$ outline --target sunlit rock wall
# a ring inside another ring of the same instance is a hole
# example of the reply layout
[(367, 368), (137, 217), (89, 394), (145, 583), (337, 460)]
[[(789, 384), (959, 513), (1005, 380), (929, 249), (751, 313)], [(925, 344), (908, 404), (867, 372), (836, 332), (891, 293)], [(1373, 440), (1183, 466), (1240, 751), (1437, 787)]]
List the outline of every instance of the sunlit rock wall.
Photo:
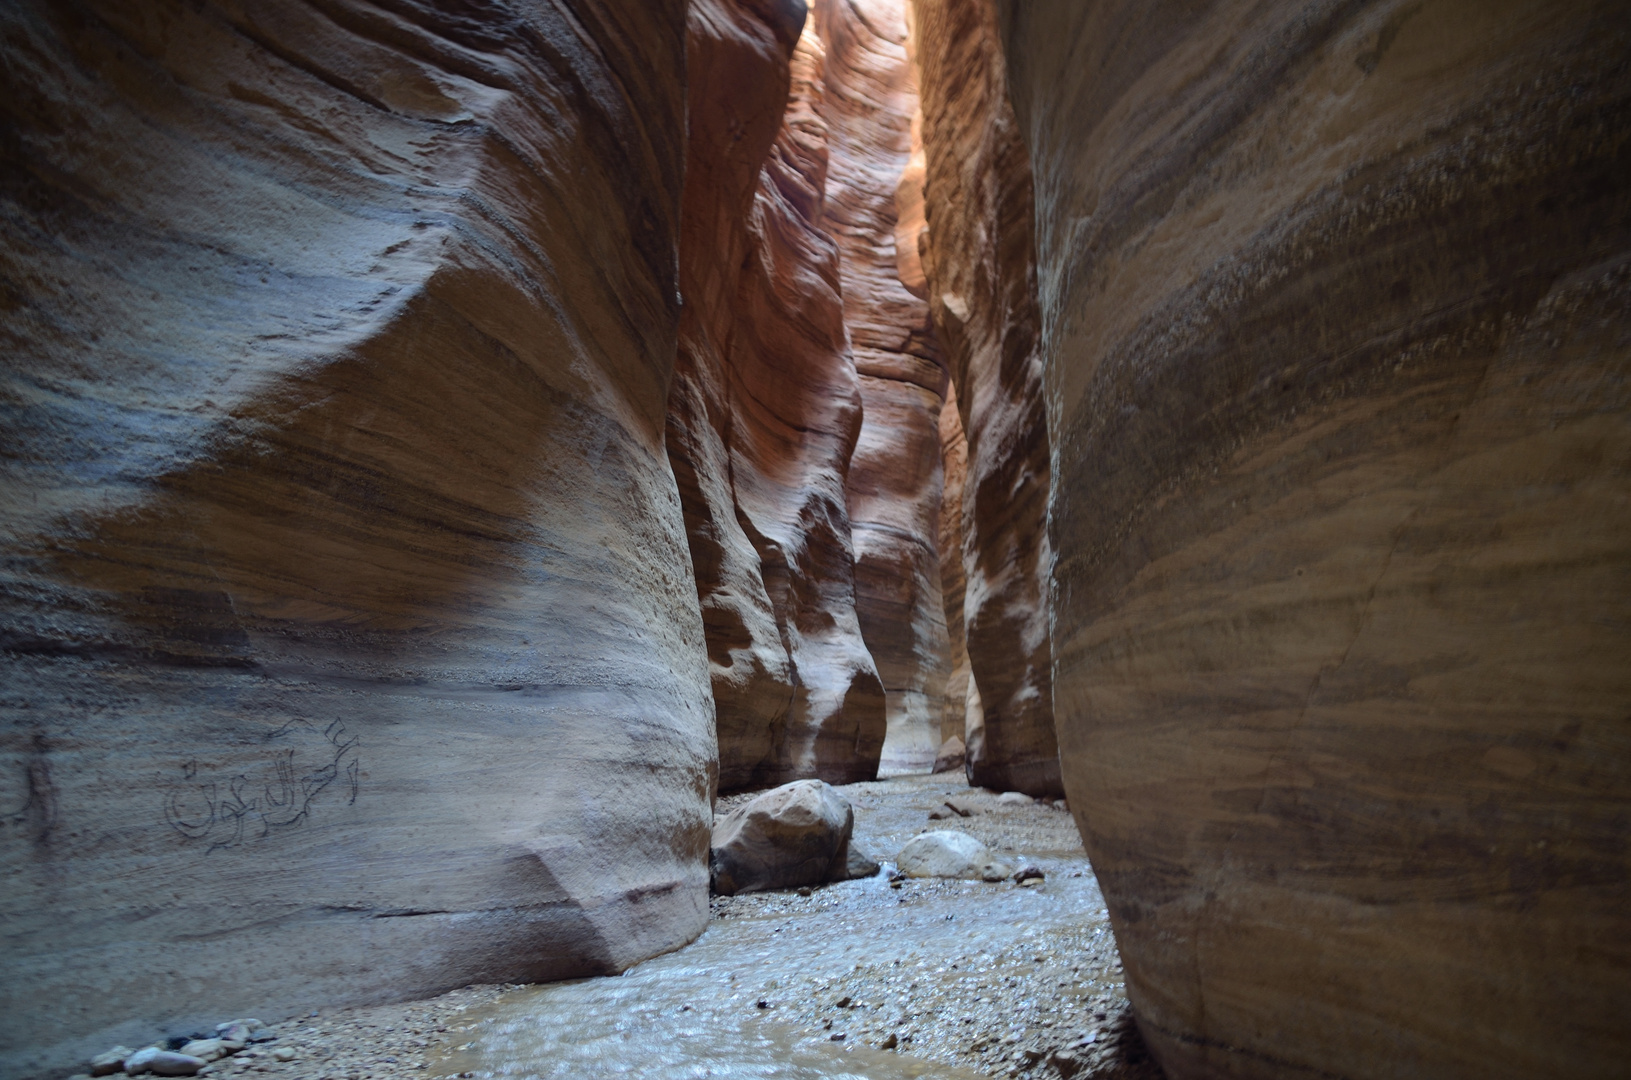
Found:
[(665, 407), (679, 314), (675, 257), (684, 150), (684, 3), (489, 4), (475, 12), (454, 6), (49, 2), (4, 6), (0, 234), (3, 353), (0, 625), (4, 625), (0, 861), (0, 1074), (56, 1073), (78, 1055), (240, 1015), (425, 994), (455, 985), (609, 972), (691, 939), (706, 923), (712, 718), (705, 649), (678, 498), (663, 448)]
[(917, 238), (937, 335), (945, 350), (967, 443), (967, 465), (961, 493), (964, 528), (964, 627), (979, 707), (969, 719), (969, 776), (977, 785), (1054, 796), (1062, 791), (1053, 719), (1047, 590), (1052, 554), (1046, 529), (1049, 453), (1036, 302), (1030, 166), (1011, 108), (993, 0), (914, 0), (914, 40), (921, 85), (927, 232)]
[(885, 701), (856, 616), (855, 569), (844, 485), (861, 426), (861, 398), (845, 332), (836, 246), (820, 227), (828, 161), (826, 124), (818, 114), (824, 82), (822, 45), (805, 27), (802, 2), (760, 5), (734, 0), (695, 0), (690, 12), (688, 157), (680, 255), (683, 296), (679, 353), (668, 418), (668, 448), (680, 489), (706, 631), (716, 708), (722, 790), (766, 786), (805, 776), (840, 783), (875, 777), (885, 732)]
[(820, 114), (828, 122), (830, 157), (823, 224), (839, 246), (844, 309), (863, 401), (863, 424), (845, 487), (856, 552), (857, 609), (865, 642), (877, 664), (888, 700), (888, 732), (880, 768), (886, 773), (929, 771), (937, 749), (949, 659), (940, 581), (938, 543), (942, 478), (939, 427), (946, 375), (930, 329), (927, 305), (902, 285), (895, 255), (896, 191), (911, 154), (911, 119), (916, 108), (915, 80), (907, 55), (906, 0), (815, 0), (811, 21), (827, 52)]
[(1112, 914), (1141, 1028), (1171, 1077), (1611, 1077), (1631, 1062), (1631, 720), (1631, 23), (1623, 4), (1558, 0), (1212, 4), (1004, 0), (1002, 17), (1013, 95), (1034, 166), (1053, 476), (1055, 702), (1068, 793)]

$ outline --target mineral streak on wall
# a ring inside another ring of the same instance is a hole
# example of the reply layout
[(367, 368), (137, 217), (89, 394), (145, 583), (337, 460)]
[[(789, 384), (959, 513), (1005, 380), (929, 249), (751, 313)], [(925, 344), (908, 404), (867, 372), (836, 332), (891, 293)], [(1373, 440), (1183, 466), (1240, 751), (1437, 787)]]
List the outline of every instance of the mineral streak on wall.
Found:
[(949, 363), (962, 432), (966, 432), (966, 478), (961, 481), (963, 629), (975, 689), (967, 695), (969, 776), (977, 785), (1054, 796), (1062, 791), (1054, 727), (1047, 594), (1052, 558), (1046, 524), (1049, 443), (1043, 392), (1035, 279), (1030, 165), (1007, 94), (1006, 75), (992, 0), (914, 0), (914, 44), (921, 86), (926, 230), (905, 241), (918, 254), (937, 333)]
[(1053, 475), (1055, 705), (1068, 793), (1112, 914), (1141, 1028), (1171, 1077), (1623, 1077), (1631, 1040), (1631, 314), (1631, 21), (1625, 4), (1570, 0), (1180, 3), (1175, 0), (1002, 0), (1011, 91), (1033, 162)]
[(683, 164), (685, 3), (486, 4), (477, 15), (456, 6), (48, 2), (4, 6), (0, 234), (5, 386), (0, 406), (4, 727), (1, 737), (0, 1074), (38, 1076), (85, 1054), (238, 1015), (425, 994), (457, 985), (610, 972), (689, 940), (705, 926), (712, 722), (705, 649), (679, 502), (662, 443), (679, 308), (675, 260)]
[(811, 20), (827, 52), (821, 114), (828, 124), (831, 160), (823, 225), (839, 245), (844, 308), (863, 402), (863, 424), (846, 485), (856, 556), (857, 609), (864, 638), (878, 668), (888, 700), (888, 734), (880, 767), (886, 773), (929, 771), (937, 749), (950, 656), (941, 595), (938, 543), (942, 476), (938, 425), (947, 376), (930, 328), (927, 305), (902, 285), (895, 256), (896, 190), (911, 153), (911, 119), (917, 107), (915, 81), (907, 53), (906, 0), (815, 0)]
[(885, 733), (885, 697), (856, 616), (855, 563), (844, 487), (861, 426), (861, 397), (846, 338), (836, 245), (820, 227), (828, 172), (827, 126), (821, 115), (824, 54), (799, 1), (755, 5), (744, 0), (695, 0), (690, 12), (688, 158), (680, 253), (683, 294), (679, 352), (668, 415), (668, 449), (680, 491), (706, 631), (716, 708), (721, 790), (768, 786), (801, 776), (844, 782), (875, 777)]
[[(940, 417), (941, 453), (945, 479), (939, 537), (943, 605), (948, 628), (950, 673), (944, 699), (939, 735), (942, 741), (953, 736), (966, 741), (969, 733), (971, 700), (977, 701), (978, 693), (973, 680), (965, 632), (964, 607), (966, 580), (963, 564), (965, 538), (963, 493), (967, 467), (967, 443), (956, 401), (955, 386), (948, 383), (947, 399)], [(984, 730), (982, 714), (977, 717), (979, 729)]]

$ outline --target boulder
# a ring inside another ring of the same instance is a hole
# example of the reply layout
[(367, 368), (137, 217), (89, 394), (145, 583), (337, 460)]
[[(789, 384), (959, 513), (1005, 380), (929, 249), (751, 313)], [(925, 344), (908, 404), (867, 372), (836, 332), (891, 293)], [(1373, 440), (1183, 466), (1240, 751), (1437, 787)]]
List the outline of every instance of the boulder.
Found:
[(981, 842), (965, 833), (945, 830), (923, 833), (907, 842), (896, 857), (896, 864), (900, 872), (908, 877), (921, 878), (931, 877), (954, 878), (995, 882), (1005, 880), (1012, 872), (1012, 868), (994, 856)]
[(935, 774), (946, 772), (962, 770), (965, 763), (965, 744), (959, 736), (953, 734), (943, 742), (936, 756), (932, 770)]
[(1051, 474), (1053, 704), (1067, 789), (1115, 930), (1140, 1031), (1170, 1078), (1623, 1077), (1631, 1060), (1631, 843), (1631, 618), (1631, 82), (1625, 5), (1576, 0), (1190, 3), (1184, 0), (1000, 0), (998, 16), (1015, 113), (1033, 164)]
[(865, 858), (850, 842), (854, 818), (850, 805), (827, 783), (812, 779), (792, 782), (762, 794), (720, 818), (713, 828), (711, 854), (713, 890), (721, 895), (795, 888), (850, 877), (851, 857)]

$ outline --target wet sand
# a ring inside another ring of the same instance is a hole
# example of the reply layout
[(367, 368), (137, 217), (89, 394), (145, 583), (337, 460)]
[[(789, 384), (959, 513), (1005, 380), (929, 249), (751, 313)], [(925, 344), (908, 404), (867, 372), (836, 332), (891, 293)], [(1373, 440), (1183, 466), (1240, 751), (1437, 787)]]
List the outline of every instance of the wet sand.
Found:
[[(220, 1062), (217, 1075), (266, 1073), (303, 1080), (385, 1080), (397, 1077), (760, 1077), (784, 1080), (824, 1077), (1086, 1077), (1095, 1080), (1152, 1080), (1158, 1076), (1132, 1026), (1104, 905), (1069, 813), (1036, 803), (1013, 806), (946, 775), (890, 779), (841, 788), (856, 810), (856, 837), (868, 854), (885, 863), (917, 832), (945, 828), (968, 832), (1013, 863), (1032, 862), (1047, 874), (1039, 886), (953, 881), (908, 881), (894, 888), (886, 877), (821, 886), (806, 897), (791, 892), (714, 898), (709, 928), (695, 944), (616, 976), (526, 987), (474, 987), (418, 1003), (341, 1011), (280, 1025), (279, 1045), (296, 1051), (293, 1061)], [(976, 806), (975, 816), (931, 823), (926, 815), (949, 793)], [(742, 799), (721, 799), (722, 810)]]

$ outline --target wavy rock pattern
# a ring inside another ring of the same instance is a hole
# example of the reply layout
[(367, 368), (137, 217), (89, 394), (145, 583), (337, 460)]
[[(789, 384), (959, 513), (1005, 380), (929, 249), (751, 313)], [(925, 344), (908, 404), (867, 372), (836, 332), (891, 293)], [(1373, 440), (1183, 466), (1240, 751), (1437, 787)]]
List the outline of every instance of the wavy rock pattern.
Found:
[(1631, 30), (1622, 5), (1581, 2), (1169, 3), (1006, 0), (1001, 6), (1013, 97), (1033, 159), (1049, 408), (1055, 440), (1055, 701), (1068, 794), (1111, 910), (1141, 1028), (1171, 1077), (1609, 1077), (1631, 1060), (1631, 859), (1625, 811), (1631, 794), (1631, 308)]
[(1041, 796), (1062, 793), (1052, 707), (1051, 658), (1046, 598), (1051, 555), (1046, 522), (1049, 458), (1036, 302), (1030, 165), (1008, 101), (1007, 80), (992, 0), (914, 0), (916, 59), (920, 69), (927, 231), (916, 238), (939, 340), (944, 344), (967, 444), (966, 477), (962, 483), (964, 629), (977, 702), (968, 723), (969, 775), (973, 783)]
[(28, 1076), (121, 1040), (140, 1046), (156, 1025), (427, 993), (462, 984), (611, 972), (691, 939), (705, 926), (711, 735), (705, 648), (678, 501), (662, 444), (678, 312), (675, 257), (683, 167), (684, 3), (488, 4), (476, 15), (454, 4), (109, 3), (54, 0), (5, 6), (0, 272), (4, 301), (3, 616), (6, 723), (0, 747), (5, 978), (0, 990), (0, 1073)]
[(911, 157), (911, 120), (918, 103), (906, 46), (905, 0), (815, 0), (811, 21), (827, 52), (821, 114), (828, 124), (831, 160), (823, 225), (839, 246), (844, 310), (863, 402), (863, 425), (845, 486), (856, 552), (857, 609), (863, 636), (877, 665), (888, 700), (888, 732), (881, 764), (883, 773), (928, 772), (937, 752), (949, 658), (940, 582), (938, 543), (942, 478), (939, 427), (946, 376), (929, 323), (927, 305), (902, 285), (895, 256), (896, 190)]
[(685, 297), (676, 377), (670, 399), (668, 445), (682, 497), (709, 646), (720, 752), (720, 788), (730, 791), (812, 776), (838, 784), (875, 777), (885, 732), (884, 694), (856, 617), (855, 564), (844, 486), (861, 425), (861, 399), (845, 332), (836, 246), (819, 227), (828, 167), (826, 126), (818, 112), (823, 88), (821, 43), (804, 27), (804, 4), (756, 5), (730, 0), (704, 0), (691, 7), (689, 144), (680, 274)]

